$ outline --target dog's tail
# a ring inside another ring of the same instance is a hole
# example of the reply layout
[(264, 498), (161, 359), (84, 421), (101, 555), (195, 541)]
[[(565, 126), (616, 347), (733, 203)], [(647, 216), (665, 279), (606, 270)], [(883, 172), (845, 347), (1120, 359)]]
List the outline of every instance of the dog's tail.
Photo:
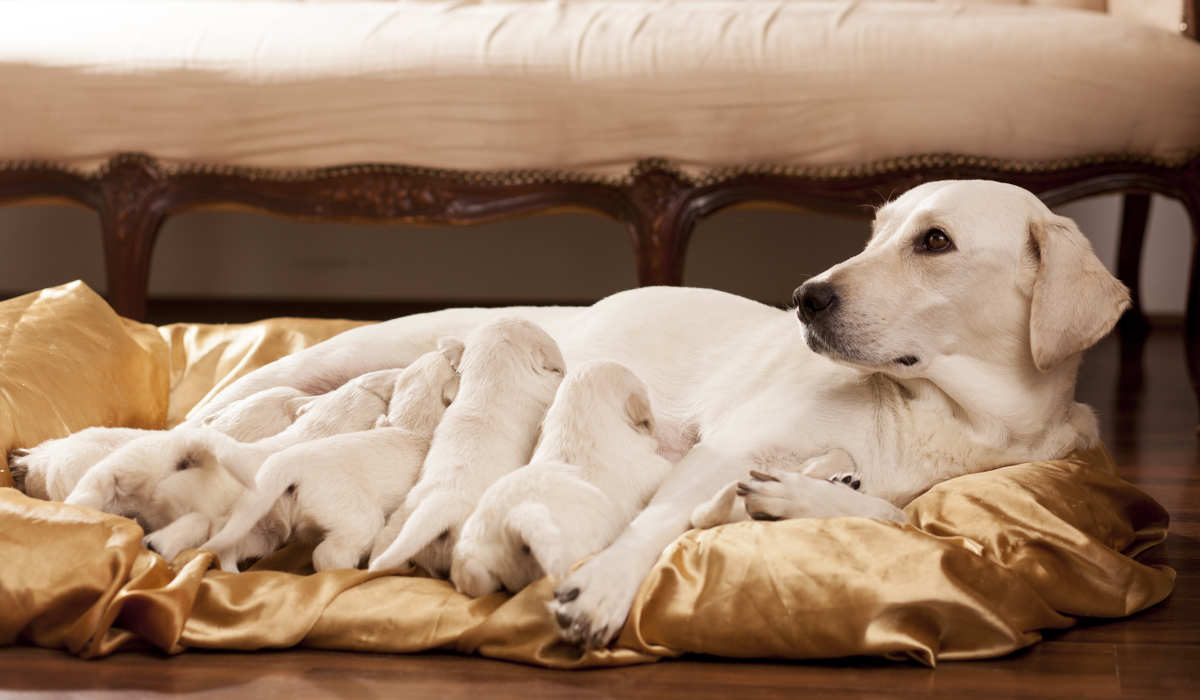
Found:
[(569, 551), (568, 538), (564, 536), (550, 511), (544, 504), (536, 502), (525, 502), (515, 507), (505, 518), (505, 529), (510, 539), (518, 548), (525, 547), (539, 565), (544, 575), (560, 578), (566, 575), (571, 565), (575, 563), (575, 558)]
[(373, 571), (408, 567), (409, 561), (431, 543), (459, 521), (462, 516), (461, 500), (444, 491), (437, 491), (423, 498), (405, 521), (399, 533), (385, 550), (369, 562), (368, 570)]
[(235, 552), (239, 550), (239, 546), (255, 526), (269, 514), (279, 500), (286, 494), (295, 492), (299, 486), (299, 478), (281, 468), (273, 469), (268, 464), (262, 472), (255, 488), (246, 491), (238, 500), (229, 518), (221, 529), (199, 548), (217, 554), (223, 569), (235, 571), (237, 565)]

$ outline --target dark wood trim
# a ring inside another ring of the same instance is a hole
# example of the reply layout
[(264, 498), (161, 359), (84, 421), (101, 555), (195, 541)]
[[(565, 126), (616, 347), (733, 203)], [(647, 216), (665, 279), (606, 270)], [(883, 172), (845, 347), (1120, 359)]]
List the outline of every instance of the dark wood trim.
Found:
[(1182, 29), (1185, 34), (1193, 39), (1200, 40), (1200, 12), (1200, 0), (1185, 0), (1184, 4), (1183, 25)]
[[(199, 166), (168, 166), (145, 154), (118, 154), (92, 175), (46, 163), (0, 163), (0, 203), (45, 199), (66, 200), (98, 211), (102, 224), (110, 301), (121, 315), (145, 319), (150, 261), (158, 231), (167, 216), (206, 207), (237, 206), (283, 216), (325, 220), (459, 225), (567, 208), (594, 212), (623, 222), (630, 234), (639, 284), (683, 284), (687, 245), (698, 220), (728, 207), (753, 202), (779, 203), (818, 212), (869, 218), (873, 207), (920, 183), (943, 179), (982, 178), (1008, 182), (1029, 189), (1051, 205), (1104, 193), (1131, 193), (1139, 197), (1156, 193), (1182, 200), (1192, 219), (1194, 241), (1200, 242), (1200, 152), (1174, 163), (1127, 155), (1111, 155), (1052, 162), (1018, 162), (951, 154), (922, 155), (848, 167), (788, 168), (773, 166), (719, 169), (693, 176), (660, 159), (642, 161), (624, 178), (602, 178), (551, 171), (469, 172), (370, 164), (293, 171)], [(1189, 291), (1187, 321), (1190, 360), (1200, 378), (1200, 249), (1196, 245)], [(1139, 241), (1122, 252), (1126, 273), (1141, 256)]]

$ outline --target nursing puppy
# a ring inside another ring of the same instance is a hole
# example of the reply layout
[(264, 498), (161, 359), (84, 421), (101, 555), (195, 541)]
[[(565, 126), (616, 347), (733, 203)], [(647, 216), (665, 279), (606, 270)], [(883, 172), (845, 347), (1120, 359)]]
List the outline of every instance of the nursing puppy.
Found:
[[(9, 456), (9, 464), (19, 489), (33, 497), (58, 501), (66, 499), (86, 471), (120, 447), (134, 439), (163, 432), (143, 429), (90, 427), (61, 438), (46, 441), (31, 449), (13, 450)], [(239, 441), (256, 441), (276, 434), (290, 426), (301, 408), (311, 397), (300, 390), (290, 387), (274, 387), (254, 394), (230, 404), (221, 411), (207, 417), (202, 423)]]
[(476, 598), (503, 588), (514, 593), (543, 576), (562, 578), (572, 564), (606, 547), (643, 507), (673, 465), (659, 454), (649, 396), (645, 385), (627, 368), (610, 360), (583, 364), (565, 377), (543, 424), (541, 439), (530, 464), (504, 476), (489, 487), (466, 522), (454, 551), (450, 578), (459, 591)]
[(270, 457), (247, 487), (253, 489), (240, 499), (223, 528), (200, 548), (217, 554), (223, 569), (235, 572), (245, 548), (240, 546), (254, 527), (277, 507), (284, 526), (273, 530), (304, 539), (321, 538), (311, 557), (316, 571), (356, 567), (369, 552), (374, 537), (382, 530), (386, 517), (398, 507), (416, 480), (435, 428), (458, 389), (457, 365), (464, 351), (461, 341), (445, 339), (437, 352), (427, 353), (403, 371), (396, 380), (387, 412), (375, 429), (337, 435), (295, 445)]
[(519, 319), (503, 318), (481, 326), (466, 338), (459, 392), (435, 432), (420, 478), (375, 544), (369, 567), (372, 571), (406, 566), (410, 560), (439, 577), (449, 577), (452, 550), (461, 527), (485, 490), (501, 476), (527, 463), (534, 448), (539, 428), (566, 368), (555, 341), (536, 324)]
[(166, 431), (151, 431), (126, 442), (86, 472), (64, 502), (137, 519), (148, 534), (143, 543), (168, 558), (205, 540), (224, 520), (244, 489), (242, 483), (252, 480), (260, 465), (272, 454), (299, 442), (372, 427), (386, 411), (392, 385), (401, 370), (385, 370), (369, 373), (305, 404), (299, 418), (282, 432), (252, 443), (242, 443), (210, 427), (179, 427)]
[[(665, 548), (689, 527), (694, 509), (731, 483), (742, 480), (750, 510), (775, 519), (825, 514), (864, 516), (900, 506), (943, 480), (1008, 464), (1057, 458), (1098, 443), (1097, 421), (1089, 409), (1073, 400), (1080, 354), (1108, 332), (1129, 304), (1128, 292), (1105, 268), (1073, 221), (1054, 214), (1034, 194), (1009, 184), (977, 180), (924, 183), (878, 210), (871, 239), (861, 253), (813, 278), (797, 289), (794, 309), (782, 310), (714, 290), (656, 287), (617, 293), (589, 307), (462, 309), (411, 316), (349, 331), (245, 376), (199, 409), (206, 413), (264, 387), (334, 382), (430, 350), (439, 336), (464, 334), (500, 316), (517, 316), (538, 323), (557, 341), (569, 365), (608, 358), (625, 364), (647, 383), (654, 403), (662, 450), (682, 457), (646, 507), (613, 543), (571, 572), (557, 588), (554, 615), (567, 642), (603, 645), (621, 630), (640, 585)], [(848, 451), (862, 477), (859, 491), (794, 472), (798, 464), (836, 448)], [(750, 468), (779, 481), (746, 479)]]

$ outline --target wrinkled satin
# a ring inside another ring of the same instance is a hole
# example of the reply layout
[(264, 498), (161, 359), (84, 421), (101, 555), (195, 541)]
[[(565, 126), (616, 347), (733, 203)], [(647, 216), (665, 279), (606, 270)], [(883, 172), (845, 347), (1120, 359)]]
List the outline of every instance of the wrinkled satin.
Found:
[[(932, 665), (938, 660), (996, 657), (1035, 643), (1043, 630), (1069, 627), (1077, 616), (1121, 617), (1153, 605), (1171, 593), (1174, 571), (1138, 563), (1131, 557), (1166, 538), (1167, 513), (1148, 496), (1118, 477), (1102, 449), (1068, 459), (1011, 466), (942, 483), (906, 507), (911, 525), (901, 526), (854, 518), (741, 523), (683, 535), (666, 550), (640, 588), (629, 620), (613, 648), (580, 653), (557, 642), (555, 623), (544, 608), (554, 586), (544, 579), (514, 596), (495, 594), (474, 600), (458, 595), (446, 581), (354, 571), (312, 573), (307, 546), (290, 546), (236, 576), (216, 570), (210, 554), (190, 550), (169, 564), (140, 545), (141, 529), (131, 520), (26, 497), (12, 488), (0, 488), (0, 644), (34, 644), (93, 658), (142, 644), (175, 654), (189, 648), (254, 650), (293, 647), (392, 652), (447, 650), (560, 668), (624, 665), (692, 652), (732, 657), (809, 658), (874, 655)], [(271, 360), (355, 325), (349, 322), (281, 319), (240, 326), (171, 325), (158, 330), (118, 319), (86, 286), (72, 284), (0, 303), (0, 453), (99, 422), (153, 426), (179, 420), (209, 389)], [(104, 386), (93, 374), (123, 383)]]

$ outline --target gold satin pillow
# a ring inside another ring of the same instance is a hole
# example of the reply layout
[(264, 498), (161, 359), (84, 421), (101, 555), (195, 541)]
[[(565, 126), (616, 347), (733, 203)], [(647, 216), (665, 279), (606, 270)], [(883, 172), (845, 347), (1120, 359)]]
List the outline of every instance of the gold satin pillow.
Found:
[[(1132, 557), (1166, 537), (1167, 515), (1158, 503), (1116, 476), (1103, 449), (1066, 459), (1010, 466), (941, 483), (906, 507), (911, 525), (901, 526), (854, 518), (751, 522), (686, 533), (667, 549), (640, 588), (630, 618), (613, 648), (582, 654), (557, 642), (555, 624), (545, 610), (553, 585), (545, 579), (516, 594), (467, 599), (445, 581), (347, 570), (312, 574), (306, 547), (290, 546), (237, 576), (214, 570), (210, 554), (190, 550), (171, 563), (141, 547), (141, 529), (127, 519), (27, 497), (8, 487), (0, 494), (0, 643), (37, 644), (92, 658), (141, 641), (173, 654), (191, 647), (248, 650), (294, 646), (388, 652), (444, 649), (560, 668), (630, 664), (692, 652), (734, 657), (819, 658), (872, 654), (921, 662), (1000, 656), (1040, 640), (1040, 630), (1068, 627), (1075, 616), (1120, 617), (1148, 607), (1170, 595), (1175, 572), (1138, 563)], [(27, 445), (93, 424), (159, 426), (176, 422), (203, 396), (253, 368), (356, 325), (352, 322), (277, 319), (241, 326), (174, 325), (155, 330), (117, 318), (84, 286), (76, 284), (0, 303), (0, 414), (13, 417), (0, 427), (0, 451)]]

